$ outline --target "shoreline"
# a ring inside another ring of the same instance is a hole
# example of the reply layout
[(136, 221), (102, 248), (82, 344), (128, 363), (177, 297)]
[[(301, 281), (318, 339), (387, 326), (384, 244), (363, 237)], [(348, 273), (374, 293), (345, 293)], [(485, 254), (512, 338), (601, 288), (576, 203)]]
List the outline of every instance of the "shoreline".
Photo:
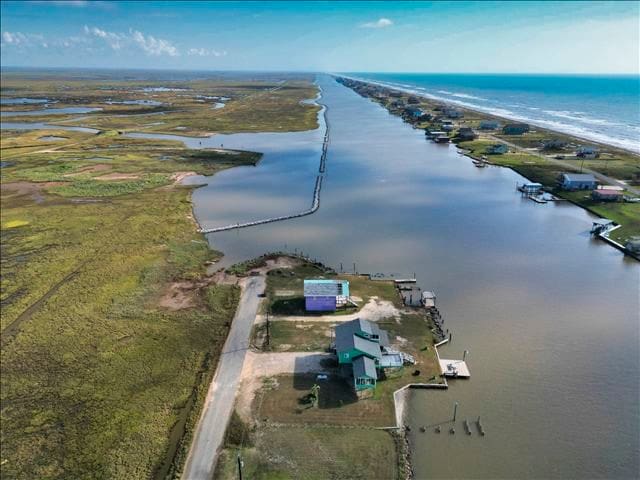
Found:
[(598, 140), (589, 137), (567, 132), (544, 125), (540, 121), (517, 115), (510, 116), (491, 113), (478, 108), (469, 107), (465, 102), (442, 98), (426, 92), (419, 92), (414, 89), (392, 85), (383, 82), (346, 75), (334, 74), (330, 74), (334, 79), (343, 78), (403, 93), (420, 97), (432, 102), (436, 102), (480, 115), (484, 115), (491, 119), (512, 122), (523, 122), (536, 126), (537, 129), (555, 134), (573, 138), (580, 141), (588, 142), (592, 144), (622, 151), (640, 158), (640, 143), (637, 150), (635, 150), (619, 145)]
[[(505, 118), (489, 115), (469, 108), (455, 108), (464, 115), (454, 120), (454, 130), (470, 126), (474, 134), (472, 139), (461, 139), (456, 136), (449, 136), (449, 141), (457, 147), (459, 154), (477, 162), (510, 169), (528, 181), (542, 183), (544, 189), (600, 218), (606, 218), (623, 227), (613, 238), (601, 238), (606, 244), (639, 261), (638, 253), (628, 248), (626, 242), (640, 236), (638, 216), (629, 211), (637, 204), (620, 200), (616, 202), (600, 202), (592, 200), (590, 196), (584, 196), (585, 190), (571, 191), (558, 188), (557, 179), (562, 172), (582, 173), (582, 166), (593, 159), (580, 159), (566, 148), (576, 149), (581, 142), (575, 137), (538, 127), (523, 135), (505, 135), (494, 130), (485, 131), (474, 125), (484, 120), (498, 120), (504, 122)], [(403, 112), (409, 108), (425, 109), (437, 116), (438, 107), (453, 104), (422, 97), (424, 102), (414, 101), (409, 103), (408, 98), (421, 96), (376, 83), (334, 76), (335, 81), (344, 81), (345, 85), (359, 95), (379, 105), (392, 115), (400, 117), (415, 129), (426, 130), (437, 128), (438, 120), (407, 117)], [(588, 163), (584, 171), (595, 176), (600, 183), (622, 186), (628, 196), (637, 197), (639, 190), (636, 179), (631, 174), (631, 180), (618, 178), (609, 173), (608, 165), (610, 161), (617, 162), (627, 168), (633, 168), (640, 156), (634, 152), (607, 145), (601, 152), (607, 157), (594, 165)], [(488, 158), (481, 148), (491, 143), (506, 145), (509, 150), (506, 155), (492, 155)], [(565, 141), (566, 146), (558, 151), (545, 153), (541, 146), (543, 142), (550, 139)], [(603, 173), (603, 163), (607, 173)]]

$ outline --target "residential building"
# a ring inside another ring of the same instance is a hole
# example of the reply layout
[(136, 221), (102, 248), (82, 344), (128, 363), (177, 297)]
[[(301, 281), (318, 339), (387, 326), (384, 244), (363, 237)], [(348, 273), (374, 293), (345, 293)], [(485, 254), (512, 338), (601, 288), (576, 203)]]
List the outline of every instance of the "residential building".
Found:
[(487, 147), (486, 146), (485, 153), (487, 154), (494, 155), (498, 155), (508, 153), (509, 149), (508, 145), (502, 144), (494, 144)]
[(507, 135), (521, 135), (530, 131), (529, 125), (525, 123), (510, 123), (503, 126), (502, 132)]
[(481, 121), (479, 125), (479, 129), (484, 130), (495, 130), (499, 128), (501, 124), (497, 121), (491, 120), (483, 120), (485, 121)]
[(585, 174), (563, 173), (560, 177), (559, 182), (562, 189), (569, 190), (592, 190), (596, 188), (597, 184), (595, 177), (591, 174)]
[(575, 156), (586, 159), (593, 159), (598, 158), (600, 154), (598, 149), (594, 147), (585, 146), (581, 146), (577, 151)]
[(619, 190), (615, 189), (601, 189), (599, 188), (592, 191), (591, 196), (593, 200), (601, 201), (605, 201), (616, 202), (622, 200), (623, 196), (623, 192)]
[[(385, 355), (385, 348), (389, 346), (388, 333), (376, 324), (363, 319), (357, 319), (339, 324), (335, 327), (335, 346), (338, 363), (345, 369), (351, 368), (351, 374), (353, 378), (353, 385), (356, 392), (375, 388), (378, 377), (377, 371)], [(396, 357), (390, 357), (390, 361), (394, 361)], [(391, 362), (383, 361), (386, 366)]]
[(337, 307), (344, 306), (349, 298), (349, 282), (345, 280), (323, 279), (304, 279), (304, 286), (305, 309), (308, 311), (335, 311)]
[(457, 138), (462, 141), (469, 141), (474, 140), (477, 136), (471, 127), (461, 127), (458, 131)]

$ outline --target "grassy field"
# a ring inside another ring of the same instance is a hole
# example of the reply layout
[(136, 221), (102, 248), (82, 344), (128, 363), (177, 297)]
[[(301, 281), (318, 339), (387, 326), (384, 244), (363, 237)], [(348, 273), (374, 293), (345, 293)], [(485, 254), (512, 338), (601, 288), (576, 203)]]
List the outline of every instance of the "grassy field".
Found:
[[(51, 114), (20, 116), (5, 115), (3, 121), (63, 123), (67, 125), (83, 126), (106, 130), (157, 132), (196, 136), (219, 132), (299, 131), (317, 128), (316, 115), (320, 107), (300, 102), (315, 97), (317, 92), (312, 75), (241, 75), (237, 78), (215, 75), (204, 78), (176, 82), (160, 81), (156, 79), (142, 80), (124, 80), (107, 74), (94, 76), (88, 82), (85, 73), (63, 77), (55, 74), (39, 75), (16, 72), (2, 73), (2, 87), (16, 97), (45, 98), (56, 102), (53, 107), (58, 108), (83, 106), (103, 109), (89, 114)], [(3, 105), (3, 111), (41, 110), (43, 105)], [(157, 102), (161, 105), (121, 104), (130, 101)], [(219, 103), (224, 103), (224, 108), (214, 108)]]
[(219, 460), (215, 478), (219, 480), (230, 480), (238, 478), (237, 454), (240, 453), (244, 464), (243, 477), (258, 480), (276, 480), (301, 479), (318, 480), (335, 479), (364, 480), (377, 478), (392, 479), (398, 478), (397, 455), (394, 437), (386, 431), (359, 428), (277, 427), (261, 427), (252, 436), (253, 446), (241, 448), (229, 442)]
[[(180, 142), (128, 139), (111, 130), (96, 135), (52, 129), (36, 131), (1, 131), (2, 160), (0, 233), (2, 270), (0, 300), (2, 309), (1, 394), (1, 478), (94, 479), (176, 478), (179, 474), (199, 412), (237, 304), (238, 287), (214, 284), (205, 273), (205, 264), (217, 258), (196, 230), (190, 199), (191, 188), (176, 184), (175, 175), (186, 172), (209, 174), (238, 165), (251, 165), (259, 161), (260, 154), (234, 151), (185, 150)], [(14, 84), (21, 96), (60, 95), (49, 80), (40, 84)], [(74, 101), (84, 105), (86, 98), (76, 96)], [(59, 140), (41, 139), (47, 136), (63, 137)], [(82, 92), (88, 87), (72, 82)], [(298, 122), (305, 120), (294, 112)]]

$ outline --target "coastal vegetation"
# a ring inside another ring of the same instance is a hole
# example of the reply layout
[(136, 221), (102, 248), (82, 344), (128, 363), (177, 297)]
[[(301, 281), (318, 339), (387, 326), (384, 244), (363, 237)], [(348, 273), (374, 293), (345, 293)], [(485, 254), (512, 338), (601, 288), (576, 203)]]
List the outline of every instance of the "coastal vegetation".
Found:
[[(2, 478), (169, 478), (178, 476), (190, 445), (190, 438), (238, 302), (239, 287), (229, 284), (216, 284), (205, 268), (219, 257), (196, 231), (190, 196), (193, 187), (183, 186), (179, 180), (189, 174), (210, 175), (233, 166), (257, 164), (260, 153), (223, 150), (186, 150), (181, 142), (128, 138), (113, 130), (92, 133), (51, 128), (47, 130), (2, 130), (1, 229), (2, 376), (1, 381), (2, 449), (1, 462)], [(39, 95), (57, 99), (61, 104), (86, 104), (91, 94), (102, 90), (90, 81), (53, 79), (33, 81), (7, 79), (20, 96)], [(291, 109), (290, 124), (305, 125), (310, 107), (298, 107), (297, 95), (315, 96), (315, 87), (303, 82), (287, 91), (291, 101), (270, 100), (276, 109)], [(275, 130), (286, 126), (275, 119), (266, 125), (274, 110), (258, 101), (253, 104), (259, 128)], [(129, 116), (131, 130), (144, 129), (144, 116)], [(252, 82), (242, 82), (235, 97), (248, 96)], [(203, 112), (201, 127), (213, 132)], [(235, 90), (226, 80), (228, 96)], [(265, 90), (259, 81), (253, 91)]]
[[(51, 108), (92, 107), (101, 110), (83, 114), (48, 114), (42, 104), (22, 105), (3, 105), (3, 122), (44, 122), (69, 126), (80, 126), (94, 128), (104, 131), (115, 130), (122, 132), (138, 131), (198, 136), (219, 133), (280, 131), (301, 131), (317, 128), (316, 115), (320, 107), (302, 102), (316, 96), (318, 90), (311, 82), (313, 77), (302, 75), (263, 76), (242, 78), (215, 77), (174, 82), (162, 82), (155, 80), (123, 80), (110, 76), (87, 79), (85, 75), (59, 76), (54, 73), (29, 75), (21, 72), (2, 73), (3, 91), (10, 91), (12, 97), (47, 99)], [(43, 113), (35, 115), (11, 115), (9, 111)]]

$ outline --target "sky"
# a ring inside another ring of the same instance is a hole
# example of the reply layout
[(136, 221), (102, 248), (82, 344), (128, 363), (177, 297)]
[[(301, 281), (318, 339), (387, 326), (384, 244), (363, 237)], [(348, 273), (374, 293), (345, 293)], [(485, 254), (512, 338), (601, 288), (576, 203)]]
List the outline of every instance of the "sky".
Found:
[(146, 68), (205, 70), (271, 70), (344, 72), (540, 73), (640, 74), (640, 2), (343, 2), (185, 2), (40, 1), (20, 2), (1, 0), (1, 66), (56, 67)]

